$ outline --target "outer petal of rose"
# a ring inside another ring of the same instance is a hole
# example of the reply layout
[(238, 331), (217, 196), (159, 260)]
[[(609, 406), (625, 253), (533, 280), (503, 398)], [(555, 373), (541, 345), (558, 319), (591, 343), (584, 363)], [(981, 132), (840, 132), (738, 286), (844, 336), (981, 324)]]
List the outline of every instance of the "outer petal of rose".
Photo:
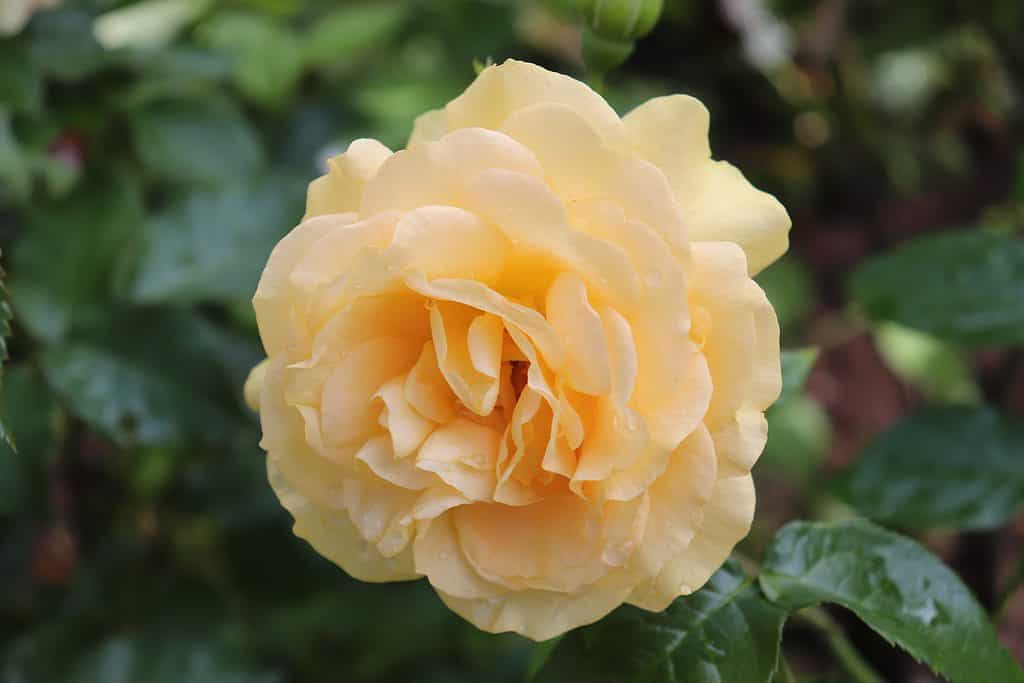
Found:
[(319, 215), (358, 211), (363, 187), (393, 152), (375, 139), (357, 139), (351, 143), (345, 153), (335, 156), (328, 160), (328, 173), (311, 182), (308, 189), (305, 219)]
[(547, 269), (552, 276), (564, 270), (576, 271), (585, 280), (590, 288), (618, 309), (629, 310), (635, 307), (640, 288), (639, 280), (624, 251), (616, 245), (595, 238), (570, 226), (565, 208), (561, 201), (542, 180), (520, 173), (495, 168), (479, 174), (467, 182), (464, 206), (496, 225), (517, 248), (524, 258), (516, 263), (518, 273), (535, 276), (534, 283), (543, 286), (547, 284), (540, 279)]
[(676, 188), (692, 182), (691, 177), (711, 156), (709, 141), (710, 116), (705, 106), (697, 99), (684, 95), (672, 95), (650, 99), (622, 118), (633, 151), (662, 169)]
[[(470, 410), (481, 416), (489, 415), (497, 402), (499, 391), (499, 378), (497, 373), (483, 373), (474, 361), (470, 340), (470, 333), (479, 318), (485, 315), (472, 308), (461, 304), (448, 302), (434, 302), (430, 309), (431, 330), (438, 366), (455, 396)], [(473, 339), (477, 357), (500, 355), (502, 337), (486, 339), (482, 334), (476, 334)], [(489, 343), (491, 348), (487, 349), (478, 348)]]
[(376, 418), (381, 406), (370, 399), (388, 380), (406, 373), (412, 367), (419, 351), (419, 345), (416, 340), (390, 337), (371, 339), (357, 346), (336, 366), (324, 383), (321, 410), (322, 428), (325, 442), (330, 446), (358, 443), (369, 437), (377, 428)]
[(466, 599), (494, 597), (502, 593), (505, 589), (482, 578), (468, 562), (459, 543), (452, 520), (452, 513), (450, 512), (420, 525), (413, 546), (416, 572), (426, 576), (436, 590)]
[(504, 265), (504, 254), (508, 248), (507, 241), (499, 231), (468, 211), (450, 206), (428, 206), (408, 211), (398, 223), (390, 251), (396, 255), (400, 268), (415, 270), (429, 279), (448, 277), (458, 277), (494, 284), (501, 273)]
[(420, 490), (412, 490), (397, 486), (378, 477), (366, 469), (355, 469), (345, 479), (338, 501), (348, 512), (350, 518), (362, 537), (373, 544), (384, 557), (391, 557), (403, 552), (411, 539), (414, 529), (411, 518), (411, 513), (422, 494)]
[(356, 221), (355, 213), (346, 215), (322, 217), (303, 222), (282, 239), (274, 248), (262, 273), (253, 301), (261, 338), (268, 356), (285, 349), (291, 342), (295, 326), (305, 327), (305, 311), (295, 311), (295, 292), (290, 280), (291, 271), (319, 238), (337, 226)]
[(735, 546), (748, 532), (754, 515), (755, 495), (752, 477), (748, 475), (719, 479), (714, 486), (711, 499), (704, 509), (704, 518), (688, 547), (666, 564), (655, 580), (637, 587), (629, 598), (630, 603), (652, 611), (663, 611), (675, 598), (697, 591), (725, 561)]
[(657, 594), (659, 585), (657, 578), (668, 562), (686, 550), (700, 531), (704, 514), (703, 509), (710, 499), (716, 482), (717, 462), (713, 443), (706, 429), (701, 426), (679, 446), (670, 458), (664, 472), (648, 490), (651, 506), (643, 539), (629, 559), (628, 569), (645, 580), (630, 600), (640, 600), (650, 592)]
[(490, 500), (496, 484), (496, 464), (501, 434), (495, 430), (461, 417), (436, 429), (422, 445), (416, 457), (416, 466), (425, 471), (434, 473), (450, 486), (472, 500)]
[(361, 297), (336, 311), (323, 323), (313, 340), (311, 358), (293, 365), (299, 367), (332, 366), (341, 361), (355, 346), (375, 337), (397, 337), (424, 341), (429, 339), (430, 333), (428, 312), (421, 297), (414, 293), (405, 291), (393, 295)]
[(566, 205), (580, 198), (593, 197), (607, 182), (609, 177), (621, 163), (621, 157), (606, 146), (599, 135), (580, 114), (567, 105), (557, 103), (543, 102), (512, 112), (502, 125), (501, 130), (530, 149), (544, 168), (545, 179)]
[(690, 295), (691, 306), (705, 310), (711, 321), (703, 349), (714, 383), (714, 391), (705, 421), (715, 439), (727, 441), (723, 450), (728, 459), (726, 466), (734, 466), (733, 476), (748, 472), (760, 454), (766, 433), (763, 412), (778, 396), (781, 389), (781, 378), (778, 323), (773, 309), (762, 291), (747, 275), (742, 251), (734, 243), (707, 243), (694, 244), (694, 271)]
[(435, 141), (439, 139), (448, 132), (444, 110), (442, 109), (438, 109), (428, 111), (416, 117), (414, 121), (413, 129), (406, 147), (411, 147), (420, 143)]
[(553, 103), (565, 105), (574, 110), (600, 134), (607, 144), (617, 148), (625, 147), (624, 130), (619, 117), (603, 98), (583, 83), (565, 75), (549, 71), (533, 64), (509, 59), (502, 64), (485, 68), (463, 94), (448, 104), (445, 111), (448, 130), (477, 126), (498, 130), (507, 117), (517, 110), (539, 103)]
[(612, 386), (612, 373), (610, 353), (601, 318), (589, 302), (585, 285), (576, 273), (565, 272), (558, 276), (548, 289), (545, 308), (546, 316), (560, 338), (567, 355), (567, 363), (564, 371), (570, 386), (581, 393), (602, 396), (610, 393)]
[(391, 243), (397, 224), (402, 216), (398, 211), (382, 213), (356, 222), (339, 225), (328, 231), (312, 244), (305, 254), (295, 265), (290, 274), (289, 279), (296, 289), (312, 293), (318, 287), (332, 282), (350, 268), (362, 251), (368, 247), (382, 249)]
[(461, 507), (451, 511), (455, 531), (469, 564), (486, 580), (512, 590), (538, 589), (569, 593), (593, 583), (608, 572), (609, 566), (602, 562), (603, 540), (601, 507), (575, 496), (564, 494), (524, 506), (510, 506), (498, 504), (479, 504)]
[(740, 171), (725, 161), (706, 162), (691, 183), (677, 188), (677, 197), (688, 227), (690, 242), (715, 241), (731, 241), (741, 246), (747, 257), (749, 273), (753, 275), (764, 269), (784, 253), (788, 247), (788, 232), (791, 226), (791, 221), (784, 207), (772, 196), (753, 187)]
[(426, 142), (396, 153), (387, 160), (365, 186), (359, 210), (360, 215), (367, 216), (390, 210), (408, 211), (422, 206), (439, 205), (463, 206), (460, 199), (462, 185), (465, 180), (487, 169), (499, 168), (541, 178), (544, 172), (530, 150), (503, 133), (479, 128), (452, 131), (435, 142)]
[(244, 400), (249, 407), (254, 411), (259, 412), (259, 407), (260, 395), (266, 370), (269, 363), (269, 359), (265, 359), (252, 368), (244, 384), (243, 391)]
[(274, 459), (268, 459), (268, 477), (283, 506), (295, 517), (294, 533), (309, 542), (316, 551), (339, 566), (356, 579), (371, 582), (385, 582), (414, 579), (421, 576), (414, 570), (411, 545), (404, 551), (392, 557), (384, 557), (375, 546), (364, 539), (353, 524), (347, 512), (342, 510), (317, 506), (292, 487), (276, 468)]
[(439, 590), (438, 595), (449, 608), (482, 630), (492, 633), (514, 632), (536, 641), (548, 640), (574, 628), (597, 621), (619, 606), (629, 594), (631, 588), (613, 580), (588, 586), (575, 593), (569, 594), (539, 590), (511, 591), (496, 597), (472, 599), (459, 598)]
[(330, 507), (341, 488), (345, 473), (338, 465), (320, 456), (306, 440), (305, 425), (297, 409), (285, 402), (284, 373), (287, 358), (283, 353), (271, 357), (265, 373), (260, 399), (260, 417), (263, 434), (260, 445), (268, 454), (268, 460), (273, 462), (278, 482), (287, 482), (288, 490), (275, 490), (285, 506), (290, 508), (283, 496), (296, 494), (320, 507)]
[[(603, 482), (617, 469), (626, 471), (639, 461), (644, 462), (648, 461), (656, 447), (652, 442), (643, 419), (631, 409), (602, 397), (596, 401), (592, 428), (586, 435), (579, 451), (579, 461), (569, 485), (577, 493), (583, 491), (583, 482)], [(643, 491), (639, 488), (624, 498), (624, 491), (618, 491), (614, 498), (618, 500), (629, 499)], [(661, 473), (660, 469), (650, 475), (651, 482)]]

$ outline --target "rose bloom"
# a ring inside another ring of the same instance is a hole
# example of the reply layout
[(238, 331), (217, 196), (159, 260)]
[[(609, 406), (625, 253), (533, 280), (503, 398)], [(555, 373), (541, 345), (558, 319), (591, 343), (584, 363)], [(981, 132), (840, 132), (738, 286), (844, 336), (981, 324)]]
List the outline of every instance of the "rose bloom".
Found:
[(254, 372), (245, 392), (260, 412), (270, 483), (295, 520), (295, 532), (352, 576), (369, 582), (427, 578), (448, 607), (485, 631), (513, 631), (540, 641), (596, 620), (624, 602), (655, 611), (704, 584), (750, 527), (756, 501), (750, 472), (767, 439), (764, 411), (780, 393), (779, 329), (774, 311), (751, 276), (785, 252), (790, 219), (777, 200), (751, 186), (732, 165), (710, 160), (708, 111), (695, 99), (681, 95), (652, 99), (621, 119), (600, 96), (576, 80), (519, 61), (486, 68), (464, 93), (444, 108), (418, 117), (407, 150), (394, 152), (375, 140), (355, 140), (309, 188), (306, 217), (273, 249), (253, 300), (268, 360)]

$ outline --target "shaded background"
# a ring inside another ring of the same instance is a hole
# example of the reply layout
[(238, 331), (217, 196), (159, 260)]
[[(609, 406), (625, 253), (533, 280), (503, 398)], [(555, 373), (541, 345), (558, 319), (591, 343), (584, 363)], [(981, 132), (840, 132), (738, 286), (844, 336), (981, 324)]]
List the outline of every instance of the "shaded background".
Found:
[[(0, 682), (243, 683), (350, 681), (523, 681), (536, 651), (522, 638), (481, 634), (446, 611), (424, 582), (380, 586), (356, 583), (291, 535), (289, 519), (266, 484), (257, 419), (241, 404), (241, 382), (261, 354), (249, 300), (267, 253), (302, 214), (305, 184), (352, 139), (369, 136), (401, 148), (415, 115), (455, 97), (474, 78), (474, 63), (516, 57), (579, 75), (579, 31), (571, 0), (387, 2), (271, 0), (70, 0), (41, 12), (17, 35), (0, 39), (0, 237), (14, 317), (2, 387), (4, 420), (18, 447), (0, 446)], [(668, 0), (661, 23), (608, 82), (606, 96), (622, 113), (651, 96), (681, 92), (699, 96), (712, 111), (712, 149), (786, 204), (794, 220), (791, 253), (759, 277), (779, 313), (785, 346), (821, 349), (805, 391), (772, 409), (768, 451), (758, 466), (759, 516), (742, 552), (757, 559), (771, 533), (791, 517), (834, 518), (848, 513), (829, 485), (879, 433), (926, 405), (981, 406), (1024, 417), (1024, 366), (1013, 325), (1024, 327), (1024, 266), (1008, 266), (1001, 321), (1011, 330), (996, 343), (962, 344), (908, 328), (877, 297), (851, 303), (850, 273), (902, 242), (944, 229), (1018, 236), (1024, 216), (1020, 87), (1024, 82), (1024, 7), (1018, 1)], [(1024, 660), (1024, 592), (1008, 596), (1024, 544), (1024, 519), (1005, 514), (963, 532), (912, 525), (998, 616), (1003, 643)], [(802, 681), (844, 681), (818, 636), (797, 624), (787, 628), (785, 649)], [(914, 662), (838, 612), (856, 642), (889, 681), (932, 681)], [(901, 287), (927, 289), (955, 275), (943, 256), (905, 258)], [(1010, 512), (1024, 499), (1023, 451), (1012, 451), (1005, 477), (1020, 477)], [(924, 292), (927, 306), (956, 308), (957, 302)], [(0, 27), (9, 9), (22, 0), (0, 0)]]

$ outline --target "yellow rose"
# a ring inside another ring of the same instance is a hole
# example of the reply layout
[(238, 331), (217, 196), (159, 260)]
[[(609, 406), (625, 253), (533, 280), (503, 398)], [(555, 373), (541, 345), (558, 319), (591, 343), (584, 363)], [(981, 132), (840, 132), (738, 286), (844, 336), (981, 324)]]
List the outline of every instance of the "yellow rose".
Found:
[(778, 201), (751, 186), (733, 166), (710, 160), (707, 110), (686, 95), (653, 99), (620, 119), (601, 97), (580, 82), (521, 61), (486, 68), (460, 98), (418, 119), (407, 150), (394, 152), (374, 140), (356, 140), (309, 188), (306, 218), (272, 252), (253, 301), (268, 359), (246, 388), (260, 412), (270, 483), (295, 520), (295, 532), (348, 573), (367, 582), (427, 578), (449, 607), (485, 631), (514, 631), (539, 641), (598, 619), (625, 601), (655, 611), (704, 584), (750, 527), (755, 499), (750, 470), (766, 442), (764, 411), (780, 392), (779, 331), (774, 311), (750, 276), (785, 252), (790, 221)]

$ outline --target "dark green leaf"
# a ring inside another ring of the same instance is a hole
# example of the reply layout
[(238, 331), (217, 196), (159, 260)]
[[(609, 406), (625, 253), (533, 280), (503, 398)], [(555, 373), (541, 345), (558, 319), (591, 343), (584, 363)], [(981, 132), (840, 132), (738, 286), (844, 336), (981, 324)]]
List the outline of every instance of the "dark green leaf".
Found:
[(76, 81), (92, 74), (105, 64), (106, 55), (93, 34), (92, 18), (87, 12), (71, 8), (39, 13), (33, 20), (26, 31), (33, 59), (45, 73), (60, 80)]
[(148, 172), (161, 179), (186, 183), (219, 184), (238, 180), (254, 172), (263, 165), (264, 157), (259, 138), (243, 116), (229, 106), (192, 101), (155, 105), (140, 113), (133, 120), (133, 134), (137, 151)]
[(872, 318), (898, 322), (949, 340), (970, 344), (1011, 344), (1024, 340), (1024, 241), (1008, 236), (972, 231), (960, 231), (924, 237), (877, 257), (856, 271), (851, 281), (851, 294)]
[(837, 493), (867, 516), (904, 527), (919, 528), (946, 527), (976, 529), (994, 528), (1002, 524), (1024, 505), (1024, 422), (1004, 417), (989, 408), (964, 408), (931, 408), (902, 421), (876, 438), (837, 483)]
[(17, 444), (17, 451), (8, 443), (0, 443), (0, 517), (20, 511), (40, 499), (40, 490), (33, 481), (54, 460), (56, 446), (55, 433), (60, 413), (56, 402), (39, 373), (29, 366), (22, 365), (5, 368), (2, 391), (2, 412), (4, 420)]
[(865, 522), (856, 520), (833, 524), (793, 522), (781, 530), (767, 551), (759, 581), (766, 596), (785, 609), (794, 610), (824, 602), (836, 603), (851, 610), (873, 629), (954, 683), (975, 683), (983, 671), (983, 680), (1017, 683), (1024, 681), (1024, 673), (1000, 644), (987, 615), (958, 577), (937, 558), (912, 540)]
[(0, 41), (0, 109), (9, 109), (13, 111), (37, 111), (41, 103), (42, 91), (42, 80), (38, 69), (32, 59), (25, 43), (18, 41)]
[(92, 328), (76, 333), (74, 341), (48, 349), (42, 356), (42, 366), (48, 381), (74, 414), (121, 444), (160, 444), (195, 436), (214, 443), (229, 438), (236, 420), (224, 407), (237, 393), (237, 387), (228, 386), (215, 357), (203, 336), (201, 321), (190, 315), (164, 310), (125, 313), (98, 318)]
[(321, 65), (337, 60), (349, 63), (358, 58), (369, 49), (389, 44), (401, 26), (409, 9), (408, 5), (398, 3), (384, 4), (363, 3), (341, 7), (317, 22), (304, 45), (305, 60), (312, 65)]
[(288, 99), (302, 73), (303, 65), (303, 49), (299, 38), (284, 26), (265, 16), (238, 12), (224, 12), (214, 16), (200, 27), (199, 33), (206, 44), (233, 57), (235, 83), (243, 94), (257, 103), (269, 106), (278, 106)]
[(0, 200), (6, 199), (5, 194), (18, 201), (25, 201), (29, 196), (31, 189), (31, 175), (30, 162), (28, 156), (14, 135), (11, 125), (10, 115), (0, 107)]
[(281, 680), (280, 676), (248, 666), (225, 642), (208, 637), (191, 637), (179, 635), (173, 637), (135, 636), (116, 637), (107, 641), (72, 667), (72, 673), (66, 680), (70, 683), (133, 683), (144, 681), (148, 683), (274, 683)]
[(97, 176), (92, 181), (58, 203), (38, 207), (28, 215), (26, 232), (14, 247), (11, 263), (11, 296), (21, 325), (36, 336), (54, 342), (66, 333), (74, 319), (86, 318), (98, 306), (108, 300), (113, 285), (112, 275), (122, 264), (132, 243), (137, 239), (142, 222), (142, 198), (137, 183), (125, 175)]
[(800, 393), (818, 356), (818, 348), (806, 348), (798, 350), (783, 351), (781, 357), (781, 364), (783, 384), (782, 391), (777, 403), (781, 403)]
[(259, 276), (273, 246), (302, 216), (302, 184), (290, 178), (273, 177), (250, 184), (237, 185), (215, 191), (196, 192), (164, 213), (151, 218), (145, 227), (146, 242), (132, 292), (135, 299), (144, 302), (249, 299), (254, 292)]
[(592, 683), (651, 683), (658, 682), (701, 683), (741, 681), (745, 683), (769, 683), (776, 669), (779, 655), (779, 643), (786, 612), (768, 603), (735, 562), (728, 562), (701, 590), (691, 596), (679, 598), (662, 613), (651, 613), (629, 606), (620, 608), (596, 624), (576, 630), (564, 636), (535, 679), (541, 683), (577, 680)]

